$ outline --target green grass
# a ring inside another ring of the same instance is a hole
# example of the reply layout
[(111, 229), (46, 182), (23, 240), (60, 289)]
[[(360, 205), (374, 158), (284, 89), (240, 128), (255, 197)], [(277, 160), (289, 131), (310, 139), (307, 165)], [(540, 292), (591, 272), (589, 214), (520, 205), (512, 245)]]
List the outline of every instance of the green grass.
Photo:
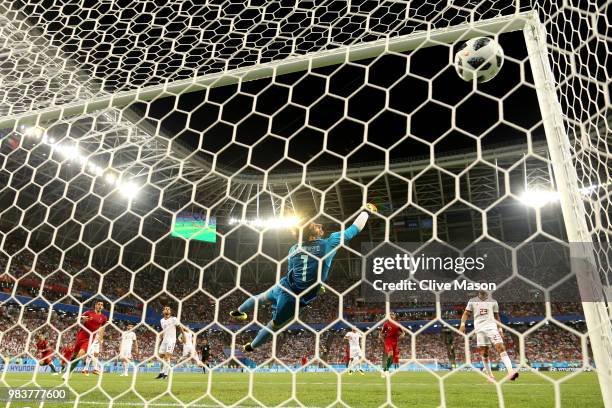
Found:
[[(206, 407), (234, 404), (239, 407), (265, 405), (291, 407), (299, 406), (292, 398), (292, 374), (264, 373), (252, 374), (253, 382), (252, 395), (256, 400), (248, 398), (249, 374), (233, 373), (194, 374), (176, 373), (171, 381), (154, 380), (155, 373), (141, 373), (136, 377), (120, 377), (116, 374), (106, 374), (101, 378), (76, 373), (71, 377), (70, 386), (81, 395), (78, 407), (104, 407), (110, 405), (109, 397), (114, 399), (114, 407), (144, 406), (145, 399), (152, 407), (175, 406), (196, 402), (191, 406)], [(478, 373), (456, 372), (444, 379), (444, 395), (447, 407), (497, 407), (499, 398), (503, 399), (506, 407), (555, 407), (554, 381), (559, 379), (559, 396), (562, 407), (594, 408), (604, 407), (595, 373), (587, 372), (568, 377), (565, 373), (546, 373), (542, 376), (534, 373), (522, 373), (517, 382), (507, 382), (498, 386), (489, 384)], [(370, 373), (364, 375), (340, 376), (330, 373), (295, 373), (295, 397), (307, 407), (344, 406), (338, 403), (340, 399), (349, 406), (362, 408), (383, 406), (388, 400), (398, 407), (437, 407), (441, 405), (441, 383), (433, 375), (423, 372), (404, 372), (393, 375), (389, 380), (382, 379), (378, 374)], [(3, 385), (20, 386), (32, 380), (32, 374), (6, 374)], [(54, 386), (61, 384), (61, 379), (47, 374), (39, 374), (36, 382), (41, 386)], [(43, 404), (46, 407), (75, 407), (74, 403)], [(34, 407), (37, 403), (21, 403), (10, 407)]]

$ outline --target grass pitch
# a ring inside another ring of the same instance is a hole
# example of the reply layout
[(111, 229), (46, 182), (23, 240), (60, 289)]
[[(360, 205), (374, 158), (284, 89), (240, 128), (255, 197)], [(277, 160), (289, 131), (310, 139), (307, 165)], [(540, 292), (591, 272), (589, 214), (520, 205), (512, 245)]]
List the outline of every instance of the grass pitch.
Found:
[[(73, 394), (66, 403), (45, 403), (43, 407), (104, 407), (108, 406), (121, 407), (149, 406), (154, 407), (175, 407), (189, 404), (193, 407), (214, 407), (226, 405), (237, 407), (268, 406), (297, 407), (300, 403), (307, 407), (342, 407), (341, 400), (350, 407), (380, 407), (391, 401), (396, 407), (437, 407), (441, 405), (443, 394), (447, 407), (498, 407), (500, 399), (504, 401), (506, 407), (554, 407), (556, 390), (554, 384), (558, 383), (557, 395), (563, 407), (595, 408), (603, 406), (596, 373), (588, 372), (572, 375), (568, 373), (521, 373), (519, 381), (490, 384), (479, 374), (470, 372), (438, 373), (445, 376), (443, 383), (431, 374), (423, 372), (400, 372), (385, 380), (377, 372), (364, 375), (338, 375), (331, 373), (298, 373), (293, 375), (286, 373), (215, 373), (209, 374), (187, 373), (176, 373), (171, 380), (154, 380), (155, 373), (140, 373), (136, 376), (121, 377), (116, 374), (106, 374), (102, 377), (84, 376), (78, 373), (72, 375), (69, 384), (79, 395), (78, 401)], [(32, 379), (32, 374), (6, 374), (2, 385), (15, 386), (27, 385)], [(62, 384), (61, 378), (45, 374), (38, 374), (35, 381), (41, 386), (50, 387)], [(40, 405), (34, 402), (9, 405), (13, 407), (32, 407)], [(295, 399), (292, 400), (292, 377), (295, 377)], [(251, 398), (249, 398), (249, 376), (253, 377)]]

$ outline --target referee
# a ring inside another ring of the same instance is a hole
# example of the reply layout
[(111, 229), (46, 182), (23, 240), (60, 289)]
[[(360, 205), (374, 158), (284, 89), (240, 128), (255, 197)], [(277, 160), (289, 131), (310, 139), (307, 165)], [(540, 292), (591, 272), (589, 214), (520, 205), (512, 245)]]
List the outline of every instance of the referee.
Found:
[(201, 360), (204, 365), (202, 368), (203, 368), (203, 372), (206, 373), (207, 368), (209, 367), (210, 351), (210, 346), (208, 343), (207, 339), (203, 339), (201, 347)]

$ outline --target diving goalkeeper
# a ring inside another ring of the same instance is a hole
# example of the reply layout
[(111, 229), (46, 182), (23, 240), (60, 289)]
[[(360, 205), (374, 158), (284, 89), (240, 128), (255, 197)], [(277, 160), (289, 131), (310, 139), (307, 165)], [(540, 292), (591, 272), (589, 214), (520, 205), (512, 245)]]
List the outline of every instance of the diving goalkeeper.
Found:
[[(265, 327), (260, 329), (253, 341), (243, 346), (243, 351), (250, 352), (269, 340), (273, 331), (277, 331), (294, 318), (296, 296), (300, 295), (300, 307), (305, 306), (313, 302), (323, 288), (320, 283), (314, 286), (318, 279), (319, 263), (318, 259), (324, 258), (321, 263), (321, 282), (326, 282), (332, 262), (338, 247), (342, 241), (342, 234), (345, 242), (351, 241), (364, 227), (369, 217), (368, 211), (362, 211), (351, 226), (346, 229), (343, 234), (339, 232), (331, 233), (328, 238), (323, 239), (324, 232), (322, 224), (310, 223), (304, 228), (303, 236), (307, 240), (292, 246), (289, 251), (287, 274), (281, 278), (280, 282), (268, 291), (248, 299), (236, 310), (230, 311), (230, 316), (235, 319), (244, 320), (248, 318), (247, 312), (254, 310), (256, 302), (272, 304), (272, 319)], [(371, 212), (377, 212), (376, 206), (368, 203), (365, 207)]]

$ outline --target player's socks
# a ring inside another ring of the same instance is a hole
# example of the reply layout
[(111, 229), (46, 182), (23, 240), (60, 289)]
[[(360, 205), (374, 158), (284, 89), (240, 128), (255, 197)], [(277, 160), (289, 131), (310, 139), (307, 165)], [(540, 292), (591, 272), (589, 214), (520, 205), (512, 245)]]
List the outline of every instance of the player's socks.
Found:
[[(261, 295), (255, 296), (250, 297), (241, 304), (237, 310), (232, 312), (236, 312), (245, 315), (245, 319), (246, 319), (246, 313), (247, 313), (253, 310), (257, 301), (265, 301), (265, 297), (266, 295), (267, 294), (263, 293)], [(235, 318), (236, 316), (231, 315)]]
[(53, 363), (49, 364), (49, 366), (50, 368), (53, 373), (57, 373), (57, 371)]
[(260, 329), (255, 338), (250, 344), (252, 348), (252, 349), (256, 349), (258, 347), (262, 344), (268, 341), (272, 335), (272, 322), (269, 322), (265, 327)]
[(253, 310), (255, 306), (256, 298), (256, 297), (252, 296), (254, 297), (250, 297), (243, 302), (236, 311), (240, 313), (244, 314)]
[(72, 372), (77, 367), (79, 363), (79, 359), (75, 358), (75, 360), (74, 358), (70, 364), (69, 369), (68, 368), (67, 372)]
[(164, 377), (167, 377), (169, 374), (171, 367), (169, 362), (164, 362), (163, 373)]
[(489, 377), (493, 377), (493, 373), (492, 372), (489, 358), (483, 358), (483, 365), (485, 369), (485, 372)]
[(387, 357), (386, 365), (385, 367), (385, 371), (389, 371), (389, 370), (393, 363), (393, 357), (391, 356), (392, 357)]
[(513, 381), (518, 377), (518, 373), (514, 372), (512, 368), (512, 362), (508, 356), (508, 351), (503, 351), (505, 352), (499, 354), (500, 358), (501, 356), (502, 362), (506, 367), (506, 372), (507, 370), (510, 375), (510, 379)]

